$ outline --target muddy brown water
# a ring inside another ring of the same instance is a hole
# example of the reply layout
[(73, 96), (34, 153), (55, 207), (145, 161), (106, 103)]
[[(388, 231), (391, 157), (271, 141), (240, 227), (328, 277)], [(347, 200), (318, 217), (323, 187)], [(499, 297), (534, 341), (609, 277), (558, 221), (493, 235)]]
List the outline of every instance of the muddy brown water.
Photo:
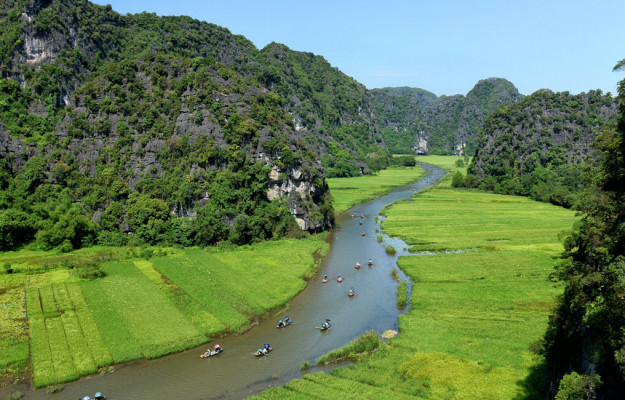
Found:
[[(422, 165), (428, 173), (426, 177), (412, 184), (396, 189), (389, 194), (356, 206), (337, 217), (338, 227), (330, 232), (328, 239), (331, 244), (329, 252), (317, 274), (300, 294), (290, 302), (289, 315), (294, 323), (285, 328), (276, 329), (276, 318), (267, 318), (244, 334), (227, 336), (194, 349), (153, 360), (141, 360), (117, 366), (114, 372), (107, 375), (88, 377), (65, 385), (61, 393), (49, 394), (44, 390), (34, 390), (24, 385), (0, 388), (0, 395), (2, 399), (18, 388), (27, 399), (77, 399), (100, 391), (110, 400), (138, 400), (171, 399), (188, 400), (211, 399), (240, 399), (302, 376), (300, 365), (304, 360), (313, 363), (319, 356), (347, 343), (367, 330), (372, 330), (381, 333), (389, 329), (398, 330), (398, 316), (402, 311), (397, 309), (395, 295), (397, 282), (390, 276), (399, 255), (406, 254), (406, 245), (401, 240), (384, 236), (382, 244), (377, 241), (379, 225), (375, 218), (383, 207), (412, 194), (432, 184), (444, 175), (443, 170), (427, 165)], [(218, 342), (225, 351), (216, 357), (201, 359), (200, 354)], [(271, 344), (274, 350), (265, 357), (255, 357), (253, 352), (267, 342)], [(329, 331), (320, 331), (318, 327), (328, 317), (333, 324)], [(395, 256), (386, 255), (385, 248), (389, 244), (399, 250)], [(357, 295), (350, 298), (347, 294), (350, 287), (354, 287)], [(335, 279), (340, 272), (345, 280), (340, 284)], [(321, 283), (322, 274), (328, 274), (328, 283)], [(373, 266), (367, 266), (368, 258), (373, 259)], [(358, 261), (362, 265), (360, 269), (354, 267)], [(405, 275), (399, 271), (401, 277), (405, 280)], [(322, 366), (311, 369), (319, 370)]]

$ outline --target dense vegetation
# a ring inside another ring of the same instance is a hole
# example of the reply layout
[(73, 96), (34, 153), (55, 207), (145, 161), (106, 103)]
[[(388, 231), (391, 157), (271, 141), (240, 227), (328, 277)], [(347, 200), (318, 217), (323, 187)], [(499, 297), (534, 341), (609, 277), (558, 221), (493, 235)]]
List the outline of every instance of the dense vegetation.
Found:
[[(0, 375), (23, 371), (31, 358), (34, 384), (38, 387), (74, 380), (114, 364), (141, 358), (154, 358), (193, 347), (225, 332), (236, 332), (247, 327), (251, 321), (271, 310), (284, 305), (305, 287), (305, 280), (314, 274), (328, 246), (320, 237), (311, 239), (270, 242), (233, 249), (187, 250), (122, 248), (87, 249), (62, 255), (46, 252), (6, 252), (0, 258), (3, 263), (9, 263), (13, 270), (11, 274), (0, 274), (0, 298), (7, 307), (0, 308), (0, 318), (3, 322), (0, 333)], [(97, 278), (86, 276), (80, 271), (90, 264), (92, 269), (101, 271)]]
[[(350, 366), (334, 369), (329, 373), (318, 372), (261, 393), (261, 399), (337, 398), (341, 397), (366, 398), (486, 399), (541, 398), (542, 383), (534, 378), (541, 365), (538, 342), (546, 327), (549, 313), (561, 288), (548, 280), (555, 258), (562, 248), (558, 235), (564, 230), (569, 231), (577, 219), (572, 211), (520, 197), (504, 196), (472, 191), (437, 188), (419, 194), (408, 201), (399, 202), (384, 210), (387, 218), (382, 224), (385, 232), (405, 239), (420, 255), (400, 257), (399, 265), (412, 278), (411, 309), (399, 319), (399, 335), (372, 355)], [(445, 161), (445, 169), (454, 170), (457, 158)], [(449, 184), (450, 177), (442, 183)]]
[(83, 0), (56, 0), (41, 2), (14, 0), (0, 5), (0, 22), (4, 27), (0, 36), (0, 188), (0, 249), (8, 249), (34, 241), (42, 248), (58, 248), (64, 251), (95, 243), (108, 245), (143, 244), (210, 245), (224, 240), (237, 244), (298, 234), (299, 230), (321, 230), (331, 225), (333, 217), (324, 176), (352, 176), (378, 170), (390, 163), (383, 140), (371, 118), (372, 104), (367, 89), (328, 64), (322, 57), (293, 51), (274, 43), (259, 51), (249, 41), (218, 26), (183, 17), (160, 17), (146, 13), (125, 16)]
[(459, 186), (477, 186), (485, 190), (493, 190), (497, 193), (529, 196), (534, 199), (568, 207), (574, 205), (585, 184), (582, 173), (584, 162), (593, 160), (591, 144), (602, 129), (608, 129), (615, 119), (616, 103), (610, 95), (603, 95), (599, 90), (572, 96), (568, 92), (556, 93), (545, 90), (541, 90), (515, 104), (500, 108), (487, 119), (478, 140), (478, 147), (468, 172), (471, 178), (469, 182), (458, 181)]
[(345, 177), (361, 175), (361, 172), (377, 171), (389, 164), (389, 153), (380, 145), (383, 141), (371, 116), (373, 109), (369, 93), (366, 88), (353, 79), (342, 74), (331, 68), (323, 57), (307, 53), (290, 51), (286, 46), (273, 43), (261, 50), (262, 59), (269, 63), (263, 82), (288, 101), (287, 107), (297, 113), (296, 129), (318, 130), (319, 135), (306, 137), (319, 153), (325, 169), (326, 177)]
[(422, 89), (410, 88), (388, 88), (372, 90), (375, 109), (384, 138), (391, 152), (399, 154), (414, 154), (414, 147), (421, 154), (437, 154), (441, 155), (458, 154), (473, 154), (476, 147), (476, 140), (485, 118), (500, 105), (519, 101), (522, 97), (512, 83), (504, 79), (491, 78), (479, 81), (467, 95), (443, 96), (439, 97)]
[[(598, 161), (596, 167), (591, 169), (579, 207), (584, 214), (579, 229), (565, 240), (565, 258), (555, 274), (567, 284), (558, 306), (551, 318), (544, 345), (549, 367), (549, 377), (556, 386), (559, 381), (558, 399), (624, 398), (625, 394), (625, 284), (623, 278), (625, 274), (625, 154), (625, 79), (618, 85), (618, 98), (620, 102), (617, 125), (603, 130), (596, 138), (594, 146)], [(625, 60), (617, 65), (616, 70), (622, 70)]]

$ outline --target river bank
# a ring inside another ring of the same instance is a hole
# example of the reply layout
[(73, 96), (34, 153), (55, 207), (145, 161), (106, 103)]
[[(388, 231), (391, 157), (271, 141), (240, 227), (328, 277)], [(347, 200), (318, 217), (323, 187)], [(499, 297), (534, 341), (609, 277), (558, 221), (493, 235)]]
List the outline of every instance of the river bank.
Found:
[(569, 210), (519, 197), (498, 195), (475, 191), (434, 188), (405, 201), (396, 202), (384, 211), (387, 218), (381, 223), (385, 234), (404, 239), (411, 248), (423, 255), (403, 255), (397, 263), (413, 281), (410, 297), (411, 309), (399, 317), (399, 335), (370, 357), (349, 366), (336, 368), (329, 373), (317, 372), (262, 393), (259, 399), (294, 399), (312, 396), (369, 398), (486, 399), (519, 398), (541, 398), (540, 373), (542, 361), (537, 352), (556, 295), (562, 288), (548, 279), (562, 246), (558, 237), (561, 231), (570, 230), (577, 217)]
[[(175, 398), (240, 398), (299, 375), (299, 363), (308, 360), (313, 361), (322, 354), (346, 343), (367, 329), (373, 329), (381, 333), (388, 329), (397, 329), (397, 317), (399, 311), (395, 305), (394, 290), (396, 283), (389, 274), (395, 264), (395, 258), (386, 255), (383, 247), (378, 244), (374, 231), (379, 228), (375, 216), (383, 206), (428, 185), (424, 180), (391, 194), (389, 198), (361, 205), (357, 212), (364, 215), (363, 224), (347, 215), (339, 217), (340, 228), (330, 233), (328, 240), (344, 246), (333, 246), (319, 271), (330, 275), (342, 272), (347, 280), (340, 286), (332, 280), (333, 286), (324, 285), (314, 278), (300, 295), (290, 302), (288, 312), (295, 323), (285, 329), (275, 330), (275, 319), (264, 320), (247, 333), (220, 339), (220, 343), (226, 351), (216, 359), (200, 360), (198, 355), (205, 350), (204, 346), (154, 360), (139, 360), (117, 366), (113, 374), (94, 377), (65, 385), (62, 396), (78, 396), (101, 390), (111, 399), (132, 397), (136, 399)], [(258, 346), (268, 340), (275, 349), (269, 356), (257, 359), (252, 356)], [(323, 334), (314, 328), (326, 317), (331, 318), (334, 324), (332, 330)], [(376, 261), (371, 269), (358, 271), (353, 268), (357, 260), (364, 264), (370, 256)], [(356, 298), (348, 299), (345, 292), (352, 284), (361, 292)], [(27, 393), (29, 398), (47, 398), (53, 396), (40, 390)], [(362, 229), (372, 233), (361, 237)], [(379, 297), (370, 295), (382, 291)], [(207, 383), (211, 389), (207, 391)]]

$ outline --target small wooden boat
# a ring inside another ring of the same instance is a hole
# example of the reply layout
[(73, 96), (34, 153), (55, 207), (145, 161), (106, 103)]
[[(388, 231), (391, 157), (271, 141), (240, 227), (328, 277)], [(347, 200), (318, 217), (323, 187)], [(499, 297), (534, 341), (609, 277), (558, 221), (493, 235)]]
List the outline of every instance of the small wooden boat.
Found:
[(256, 357), (261, 357), (267, 354), (272, 351), (272, 348), (270, 347), (266, 348), (261, 348), (257, 349), (257, 350), (255, 354)]
[(277, 321), (276, 329), (277, 328), (283, 328), (291, 324), (293, 322), (289, 319), (287, 319), (286, 316), (284, 320), (281, 319)]
[(223, 350), (219, 345), (215, 345), (214, 349), (212, 350), (208, 350), (199, 357), (203, 358), (208, 358), (220, 354)]

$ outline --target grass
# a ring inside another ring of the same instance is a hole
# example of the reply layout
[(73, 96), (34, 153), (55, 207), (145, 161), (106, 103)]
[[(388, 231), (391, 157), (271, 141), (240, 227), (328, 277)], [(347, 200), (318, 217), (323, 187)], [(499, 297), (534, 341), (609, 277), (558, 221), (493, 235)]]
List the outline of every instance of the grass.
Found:
[(393, 268), (391, 272), (391, 277), (395, 280), (399, 282), (400, 280), (401, 282), (401, 278), (396, 268)]
[[(544, 334), (549, 314), (562, 287), (548, 280), (561, 250), (561, 233), (570, 230), (577, 218), (572, 211), (518, 197), (502, 196), (474, 191), (434, 188), (413, 198), (413, 203), (399, 202), (385, 210), (387, 218), (382, 224), (389, 236), (400, 236), (422, 256), (400, 256), (399, 265), (413, 281), (409, 311), (399, 317), (399, 335), (375, 353), (350, 366), (333, 369), (329, 374), (321, 373), (307, 375), (302, 379), (263, 393), (258, 398), (299, 398), (303, 395), (330, 397), (340, 394), (311, 383), (323, 382), (325, 387), (343, 386), (355, 398), (367, 397), (371, 388), (393, 391), (387, 398), (411, 397), (430, 399), (481, 399), (542, 398), (541, 389), (528, 376), (540, 367), (542, 359), (532, 350)], [(453, 166), (453, 162), (445, 161), (438, 165)]]
[(23, 370), (27, 366), (29, 358), (29, 346), (27, 333), (28, 327), (25, 317), (26, 310), (24, 304), (24, 299), (25, 293), (23, 287), (26, 279), (20, 274), (1, 274), (0, 279), (0, 348), (0, 374), (5, 373), (17, 373)]
[[(28, 250), (0, 254), (0, 258), (16, 266), (14, 274), (0, 274), (0, 317), (0, 367), (5, 375), (22, 371), (29, 365), (29, 342), (34, 386), (39, 387), (53, 385), (77, 379), (114, 364), (141, 358), (152, 358), (187, 349), (210, 340), (210, 336), (243, 329), (253, 320), (266, 312), (283, 307), (305, 286), (305, 282), (317, 268), (328, 247), (321, 234), (309, 239), (271, 242), (231, 250), (169, 249), (147, 249), (157, 257), (150, 260), (138, 258), (146, 249), (122, 248), (99, 248), (80, 251), (66, 255)], [(109, 259), (101, 265), (107, 276), (93, 280), (84, 280), (71, 273), (70, 266), (77, 267)]]
[[(327, 244), (316, 239), (300, 240), (291, 240), (264, 243), (251, 247), (246, 247), (228, 251), (213, 252), (202, 250), (188, 250), (176, 257), (153, 259), (154, 266), (168, 279), (201, 304), (215, 317), (215, 321), (233, 331), (246, 327), (252, 317), (262, 314), (284, 305), (305, 287), (305, 279), (309, 270), (316, 260), (316, 253), (321, 249), (327, 249)], [(253, 264), (262, 265), (262, 268), (249, 268)], [(274, 285), (278, 280), (282, 285)]]
[(340, 361), (354, 361), (359, 359), (373, 351), (379, 347), (381, 343), (381, 341), (377, 333), (373, 331), (368, 331), (351, 341), (351, 342), (340, 348), (332, 350), (326, 354), (317, 359), (316, 364), (325, 364)]
[(411, 246), (411, 251), (473, 250), (495, 251), (500, 249), (557, 252), (562, 248), (558, 238), (563, 231), (570, 230), (576, 218), (571, 211), (549, 204), (536, 202), (523, 197), (488, 194), (475, 191), (453, 190), (434, 190), (421, 194), (413, 199), (413, 203), (399, 202), (384, 211), (390, 215), (388, 219), (382, 222), (382, 227), (390, 236), (399, 236)]
[(425, 175), (424, 170), (419, 166), (414, 167), (394, 167), (379, 171), (376, 175), (344, 178), (333, 178), (327, 179), (333, 198), (333, 205), (337, 214), (345, 211), (357, 204), (380, 196), (389, 192), (395, 187), (407, 185), (413, 183)]
[(403, 281), (398, 284), (397, 291), (396, 290), (397, 305), (400, 309), (406, 306), (408, 299), (408, 289), (407, 282)]
[[(437, 188), (450, 188), (453, 175), (456, 171), (460, 171), (461, 173), (466, 175), (466, 169), (469, 164), (464, 162), (464, 157), (456, 156), (449, 156), (427, 155), (425, 156), (417, 156), (416, 161), (436, 166), (446, 171), (446, 175), (437, 183)], [(462, 161), (463, 166), (459, 167), (456, 165), (459, 160)]]
[[(127, 328), (123, 336), (130, 335), (141, 351), (143, 358), (153, 358), (183, 350), (206, 341), (206, 337), (199, 332), (178, 310), (169, 300), (167, 296), (137, 268), (132, 261), (106, 263), (103, 268), (107, 274), (105, 278), (81, 283), (82, 292), (99, 292), (103, 295), (119, 317), (119, 322)], [(96, 317), (97, 325), (102, 326), (107, 321), (101, 321)], [(105, 335), (105, 341), (112, 332), (108, 329)], [(91, 297), (86, 297), (90, 308), (94, 308), (89, 301)]]

